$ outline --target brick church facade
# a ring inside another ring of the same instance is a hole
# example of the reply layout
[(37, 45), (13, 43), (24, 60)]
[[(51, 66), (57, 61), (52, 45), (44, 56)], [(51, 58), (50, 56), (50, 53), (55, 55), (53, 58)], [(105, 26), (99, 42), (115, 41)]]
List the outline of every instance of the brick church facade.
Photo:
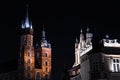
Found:
[(18, 70), (16, 71), (9, 72), (4, 74), (0, 74), (0, 80), (51, 80), (51, 75), (52, 65), (51, 61), (52, 63), (52, 52), (51, 52), (52, 50), (51, 45), (46, 39), (45, 32), (43, 28), (42, 34), (42, 38), (40, 42), (40, 43), (36, 44), (38, 45), (34, 47), (33, 44), (34, 41), (33, 40), (34, 35), (33, 34), (33, 28), (32, 24), (29, 19), (28, 15), (28, 11), (27, 9), (26, 18), (22, 24), (21, 29), (20, 45), (20, 49), (18, 61)]

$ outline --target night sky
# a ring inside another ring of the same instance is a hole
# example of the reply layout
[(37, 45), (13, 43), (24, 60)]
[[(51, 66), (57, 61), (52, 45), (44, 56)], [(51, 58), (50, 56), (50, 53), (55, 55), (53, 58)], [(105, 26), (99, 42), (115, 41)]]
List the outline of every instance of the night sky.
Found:
[(74, 45), (76, 37), (79, 39), (80, 29), (82, 28), (85, 33), (87, 26), (89, 27), (91, 32), (97, 31), (100, 35), (104, 37), (106, 35), (104, 34), (109, 34), (111, 38), (120, 38), (120, 29), (119, 31), (120, 25), (120, 6), (118, 2), (108, 1), (101, 1), (95, 0), (97, 1), (85, 0), (79, 0), (79, 2), (67, 1), (54, 1), (48, 0), (50, 1), (44, 0), (16, 0), (5, 0), (1, 2), (0, 3), (0, 52), (0, 64), (1, 69), (0, 71), (8, 70), (11, 68), (15, 67), (15, 64), (17, 67), (17, 55), (19, 51), (20, 40), (20, 29), (22, 21), (23, 20), (25, 19), (26, 11), (26, 5), (29, 4), (29, 17), (32, 22), (34, 30), (34, 46), (37, 41), (39, 42), (41, 38), (41, 33), (43, 26), (43, 24), (46, 32), (46, 39), (49, 40), (52, 46), (53, 66), (53, 80), (60, 80), (62, 76), (63, 68), (64, 63), (68, 69), (73, 65), (74, 61)]

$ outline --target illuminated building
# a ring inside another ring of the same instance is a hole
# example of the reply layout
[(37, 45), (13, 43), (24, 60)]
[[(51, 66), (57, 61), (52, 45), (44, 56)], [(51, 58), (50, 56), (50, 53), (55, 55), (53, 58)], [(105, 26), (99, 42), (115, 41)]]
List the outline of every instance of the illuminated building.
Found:
[(94, 37), (93, 34), (89, 32), (89, 29), (87, 29), (86, 36), (85, 38), (82, 29), (81, 31), (79, 41), (76, 39), (75, 48), (75, 61), (71, 69), (67, 71), (68, 76), (65, 76), (67, 77), (63, 79), (70, 80), (119, 80), (120, 78), (120, 43), (116, 40), (118, 39), (110, 39), (108, 35), (106, 35), (106, 38), (101, 40), (100, 40), (98, 36), (100, 36), (95, 34), (94, 33)]
[(27, 9), (26, 17), (25, 21), (22, 23), (21, 30), (20, 51), (18, 61), (18, 70), (16, 71), (11, 72), (3, 74), (0, 75), (0, 80), (51, 80), (51, 72), (52, 66), (50, 65), (52, 65), (51, 61), (52, 57), (51, 50), (52, 50), (51, 48), (51, 44), (48, 42), (47, 42), (44, 29), (43, 28), (42, 34), (42, 38), (39, 45), (38, 43), (34, 48), (33, 43), (33, 27), (31, 22), (29, 20), (28, 11)]

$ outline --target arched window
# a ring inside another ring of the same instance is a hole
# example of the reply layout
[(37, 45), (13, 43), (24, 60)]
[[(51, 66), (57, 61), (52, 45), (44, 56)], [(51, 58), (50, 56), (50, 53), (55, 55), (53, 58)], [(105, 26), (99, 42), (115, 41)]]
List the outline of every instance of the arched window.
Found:
[(37, 72), (36, 75), (36, 80), (41, 80), (40, 76), (40, 72)]
[(48, 74), (46, 75), (45, 76), (45, 80), (48, 80), (49, 78)]
[(48, 57), (48, 53), (45, 53), (45, 57)]
[(45, 66), (48, 66), (48, 62), (46, 60), (45, 62)]

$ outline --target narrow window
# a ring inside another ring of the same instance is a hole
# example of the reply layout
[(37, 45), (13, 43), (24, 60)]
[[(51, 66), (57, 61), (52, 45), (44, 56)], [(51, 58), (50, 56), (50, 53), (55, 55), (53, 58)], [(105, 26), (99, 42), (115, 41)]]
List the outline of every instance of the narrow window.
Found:
[(45, 53), (45, 57), (48, 57), (48, 53)]
[(38, 71), (36, 74), (36, 80), (41, 80), (40, 75), (40, 73)]
[(45, 62), (45, 66), (48, 66), (48, 62), (46, 60)]

